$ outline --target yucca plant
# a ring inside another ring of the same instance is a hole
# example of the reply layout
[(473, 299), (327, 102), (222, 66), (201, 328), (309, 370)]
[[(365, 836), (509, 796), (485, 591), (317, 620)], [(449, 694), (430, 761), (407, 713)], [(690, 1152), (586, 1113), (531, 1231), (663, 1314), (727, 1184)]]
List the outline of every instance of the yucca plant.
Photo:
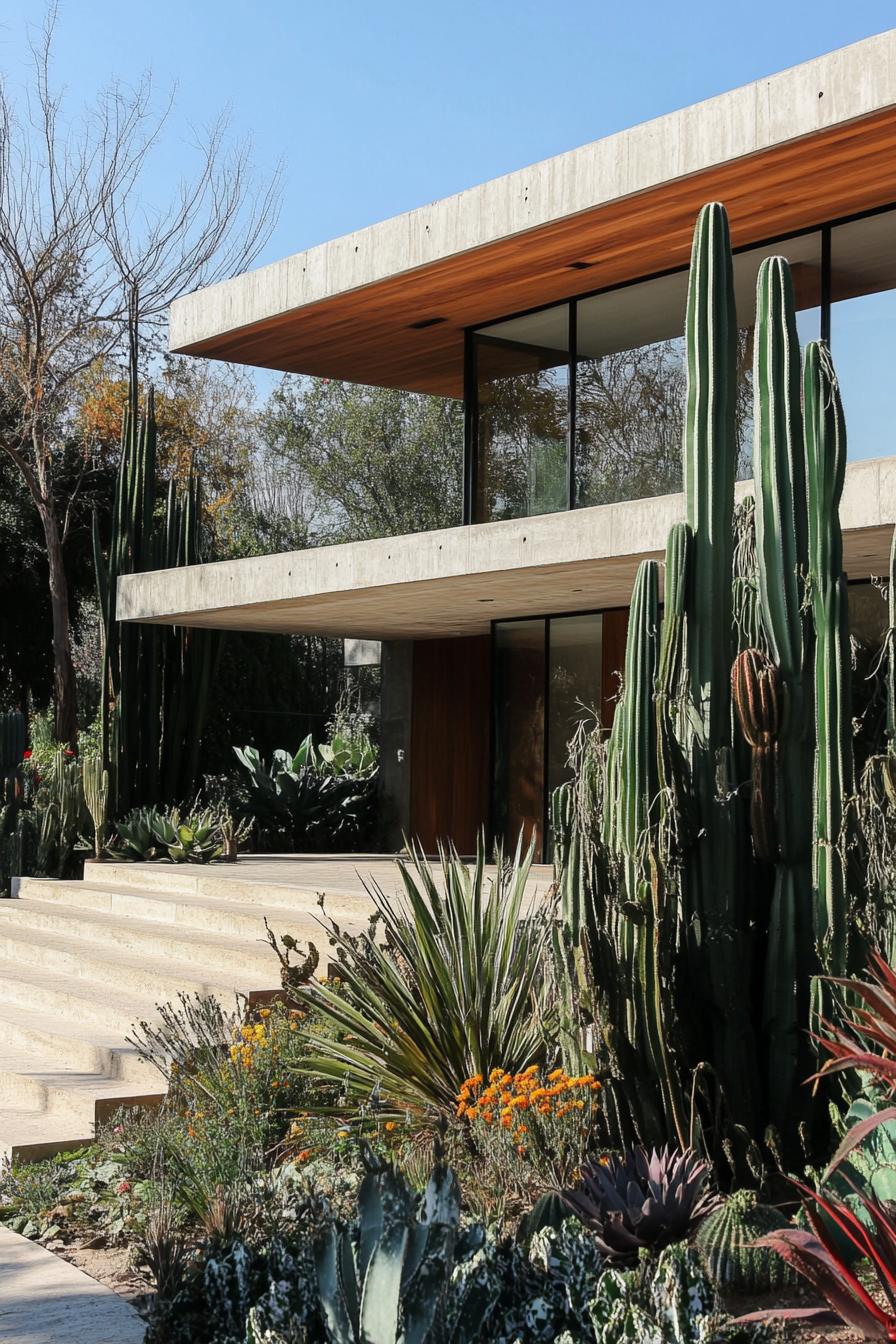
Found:
[(595, 1233), (598, 1246), (604, 1256), (617, 1262), (634, 1261), (642, 1250), (657, 1251), (688, 1236), (720, 1202), (718, 1195), (709, 1187), (710, 1166), (691, 1150), (664, 1149), (649, 1151), (641, 1146), (626, 1150), (620, 1158), (612, 1157), (587, 1164), (577, 1185), (563, 1193), (568, 1209)]
[(297, 993), (314, 1010), (331, 1034), (310, 1034), (310, 1053), (301, 1071), (342, 1084), (348, 1110), (374, 1096), (386, 1107), (453, 1113), (462, 1083), (478, 1074), (486, 1078), (494, 1067), (516, 1071), (552, 1056), (556, 1017), (548, 966), (553, 906), (546, 899), (525, 894), (534, 850), (518, 851), (506, 865), (499, 854), (496, 876), (486, 876), (483, 846), (480, 842), (475, 864), (469, 867), (453, 849), (442, 851), (437, 869), (414, 847), (408, 860), (399, 863), (402, 893), (391, 897), (373, 882), (366, 887), (377, 913), (368, 931), (352, 936), (331, 920), (325, 924), (338, 959), (338, 986), (312, 981)]

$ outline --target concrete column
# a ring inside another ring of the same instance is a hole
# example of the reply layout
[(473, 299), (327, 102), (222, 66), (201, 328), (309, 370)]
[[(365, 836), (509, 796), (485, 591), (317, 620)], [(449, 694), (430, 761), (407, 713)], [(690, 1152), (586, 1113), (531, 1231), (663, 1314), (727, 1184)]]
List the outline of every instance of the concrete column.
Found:
[(381, 652), (381, 696), (379, 781), (380, 801), (380, 842), (383, 852), (396, 852), (401, 848), (403, 835), (410, 834), (410, 802), (411, 796), (410, 759), (413, 681), (413, 641), (407, 640), (382, 641)]

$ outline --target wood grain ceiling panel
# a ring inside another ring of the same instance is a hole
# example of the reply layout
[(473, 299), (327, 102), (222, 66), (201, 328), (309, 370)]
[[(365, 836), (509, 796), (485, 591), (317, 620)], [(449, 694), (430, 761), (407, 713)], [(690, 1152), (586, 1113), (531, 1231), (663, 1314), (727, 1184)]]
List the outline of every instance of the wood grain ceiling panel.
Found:
[[(337, 296), (185, 348), (186, 352), (259, 366), (458, 397), (462, 395), (463, 330), (519, 311), (687, 264), (694, 218), (705, 200), (722, 199), (729, 211), (734, 246), (744, 246), (896, 201), (896, 107), (661, 186)], [(410, 324), (435, 316), (444, 322), (419, 331)], [(570, 269), (575, 261), (589, 261), (588, 269)]]

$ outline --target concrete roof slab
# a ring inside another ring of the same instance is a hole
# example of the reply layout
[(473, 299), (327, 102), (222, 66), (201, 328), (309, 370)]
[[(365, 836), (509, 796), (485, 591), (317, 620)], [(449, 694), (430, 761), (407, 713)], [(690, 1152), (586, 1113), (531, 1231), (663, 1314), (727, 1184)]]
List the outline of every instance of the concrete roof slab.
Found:
[[(515, 616), (627, 605), (637, 564), (644, 558), (662, 556), (670, 525), (684, 516), (684, 496), (677, 494), (535, 517), (442, 530), (123, 577), (118, 584), (118, 610), (121, 620), (294, 633), (314, 633), (375, 639), (418, 638), (486, 632), (492, 620)], [(841, 510), (845, 536), (846, 566), (852, 577), (886, 574), (896, 507), (896, 459), (884, 458), (849, 465)], [(737, 487), (740, 497), (751, 489), (745, 481)]]

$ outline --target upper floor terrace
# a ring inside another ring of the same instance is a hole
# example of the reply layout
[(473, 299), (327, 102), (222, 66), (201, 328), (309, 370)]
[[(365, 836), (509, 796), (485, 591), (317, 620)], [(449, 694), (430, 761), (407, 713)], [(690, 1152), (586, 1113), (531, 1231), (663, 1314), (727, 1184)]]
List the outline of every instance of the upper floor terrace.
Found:
[(741, 340), (739, 433), (742, 475), (749, 474), (752, 433), (750, 386), (755, 275), (763, 257), (780, 252), (792, 262), (802, 341), (821, 336), (831, 344), (844, 395), (852, 461), (890, 453), (896, 395), (891, 374), (896, 343), (896, 34), (889, 32), (183, 298), (171, 309), (171, 349), (337, 379), (464, 398), (463, 522), (487, 522), (666, 494), (679, 490), (684, 311), (691, 232), (700, 204), (711, 198), (725, 202), (731, 222)]

